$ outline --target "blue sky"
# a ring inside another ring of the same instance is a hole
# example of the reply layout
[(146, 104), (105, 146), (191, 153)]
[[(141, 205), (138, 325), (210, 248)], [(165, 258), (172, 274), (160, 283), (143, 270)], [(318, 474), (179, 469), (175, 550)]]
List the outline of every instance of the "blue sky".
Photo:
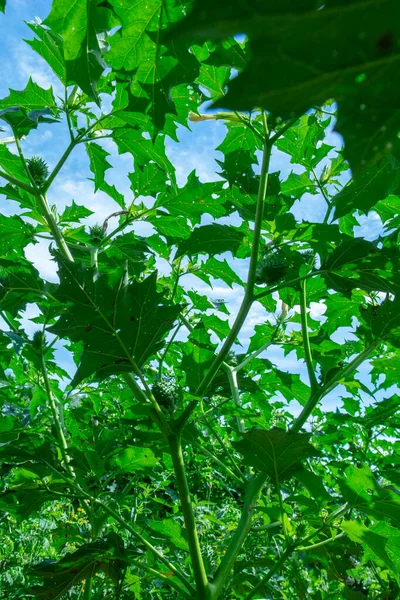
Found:
[[(7, 5), (6, 16), (0, 14), (0, 53), (2, 68), (2, 77), (0, 81), (0, 97), (7, 96), (8, 88), (21, 89), (25, 87), (29, 77), (44, 88), (53, 85), (56, 95), (63, 93), (60, 85), (44, 62), (22, 39), (34, 37), (23, 20), (31, 21), (37, 16), (43, 19), (48, 14), (51, 4), (50, 0), (10, 0)], [(224, 138), (226, 129), (221, 122), (212, 121), (192, 124), (192, 132), (182, 127), (178, 131), (179, 145), (171, 140), (167, 144), (169, 156), (176, 168), (179, 185), (183, 184), (188, 174), (194, 169), (203, 182), (217, 179), (215, 158), (220, 154), (214, 150)], [(74, 201), (79, 204), (84, 204), (95, 213), (89, 220), (90, 224), (102, 223), (105, 218), (118, 209), (117, 204), (102, 192), (93, 193), (93, 183), (86, 178), (92, 174), (88, 171), (88, 160), (83, 147), (78, 147), (69, 159), (49, 192), (49, 202), (60, 209)], [(68, 143), (67, 133), (64, 123), (48, 126), (42, 126), (36, 131), (32, 131), (23, 144), (24, 153), (28, 156), (39, 154), (46, 160), (51, 168), (55, 165)], [(132, 157), (127, 154), (119, 156), (114, 145), (106, 139), (104, 146), (110, 153), (109, 161), (116, 167), (106, 173), (109, 183), (113, 183), (128, 199), (133, 197), (126, 174), (132, 170)], [(213, 298), (224, 298), (234, 318), (240, 304), (242, 289), (236, 286), (233, 290), (217, 283), (212, 290), (196, 278), (186, 278), (186, 285)], [(294, 205), (293, 212), (297, 218), (314, 221), (321, 220), (325, 211), (325, 202), (321, 196), (304, 195), (302, 199)], [(28, 247), (27, 256), (35, 265), (46, 279), (56, 281), (55, 265), (50, 258), (47, 242)], [(303, 365), (297, 361), (293, 353), (283, 360), (283, 352), (276, 347), (269, 351), (268, 358), (285, 370), (299, 374), (307, 381), (306, 372)], [(377, 215), (371, 214), (360, 219), (360, 227), (356, 229), (357, 234), (373, 240), (381, 231), (381, 224)], [(245, 349), (254, 330), (254, 325), (264, 322), (266, 314), (255, 304), (240, 338)], [(276, 150), (272, 157), (271, 171), (280, 170), (284, 178), (293, 167), (286, 155)], [(0, 211), (5, 215), (18, 213), (18, 206), (0, 195)], [(68, 353), (60, 347), (57, 352), (60, 364), (70, 372), (74, 367)], [(325, 401), (325, 406), (331, 408), (338, 403), (338, 391), (334, 391)], [(341, 138), (333, 131), (326, 142), (337, 147), (341, 147)], [(318, 319), (323, 313), (324, 307), (313, 304), (311, 315)], [(32, 304), (27, 311), (27, 320), (37, 313)], [(349, 331), (341, 331), (337, 342), (349, 336)], [(363, 381), (367, 382), (368, 364), (363, 369)], [(35, 324), (27, 322), (27, 330), (31, 332), (36, 329)], [(294, 171), (301, 172), (301, 168), (294, 167)], [(296, 413), (299, 407), (292, 407)], [(245, 264), (240, 269), (245, 271)]]

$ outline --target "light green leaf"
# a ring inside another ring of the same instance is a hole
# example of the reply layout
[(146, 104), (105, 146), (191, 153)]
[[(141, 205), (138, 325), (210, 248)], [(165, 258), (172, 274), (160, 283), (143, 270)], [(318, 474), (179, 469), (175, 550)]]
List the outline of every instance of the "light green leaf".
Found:
[(157, 466), (158, 462), (152, 450), (148, 448), (133, 446), (125, 447), (124, 450), (115, 456), (116, 463), (123, 473), (135, 473), (136, 471)]

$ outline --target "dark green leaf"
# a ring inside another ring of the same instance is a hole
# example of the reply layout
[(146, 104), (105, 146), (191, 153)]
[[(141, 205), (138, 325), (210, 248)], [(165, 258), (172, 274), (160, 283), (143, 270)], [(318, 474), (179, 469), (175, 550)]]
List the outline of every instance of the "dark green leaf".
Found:
[(238, 451), (244, 456), (245, 464), (249, 465), (268, 474), (268, 475), (277, 486), (283, 481), (292, 477), (295, 472), (302, 468), (301, 462), (306, 459), (317, 454), (316, 449), (309, 443), (310, 435), (297, 433), (287, 432), (282, 429), (276, 428), (268, 430), (255, 430), (242, 434), (243, 439), (235, 444)]

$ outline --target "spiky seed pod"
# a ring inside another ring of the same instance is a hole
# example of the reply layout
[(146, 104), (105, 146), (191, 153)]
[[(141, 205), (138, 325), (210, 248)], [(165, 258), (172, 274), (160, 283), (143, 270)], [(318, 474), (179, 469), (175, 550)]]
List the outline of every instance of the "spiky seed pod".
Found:
[(92, 241), (96, 243), (103, 239), (105, 235), (105, 233), (103, 230), (102, 226), (101, 226), (97, 224), (92, 226), (89, 229), (89, 233), (91, 237)]
[(36, 330), (33, 335), (32, 344), (36, 350), (41, 350), (43, 344), (45, 340), (43, 331), (41, 330)]
[(32, 178), (35, 184), (40, 186), (45, 182), (49, 174), (49, 169), (47, 164), (42, 158), (37, 156), (33, 156), (33, 157), (27, 160), (27, 167)]
[(286, 275), (289, 266), (286, 257), (278, 254), (273, 254), (266, 256), (259, 261), (256, 271), (256, 283), (264, 283), (271, 284), (279, 282)]
[(152, 389), (153, 395), (160, 406), (164, 408), (169, 412), (173, 413), (177, 407), (180, 399), (180, 389), (173, 378), (169, 377), (165, 377), (153, 384)]

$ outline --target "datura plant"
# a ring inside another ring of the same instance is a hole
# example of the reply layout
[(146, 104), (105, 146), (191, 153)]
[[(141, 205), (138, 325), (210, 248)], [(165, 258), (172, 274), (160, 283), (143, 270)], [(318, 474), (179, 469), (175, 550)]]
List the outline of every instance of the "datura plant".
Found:
[[(12, 89), (0, 102), (0, 116), (5, 143), (0, 143), (1, 212), (0, 217), (0, 460), (2, 476), (0, 489), (1, 597), (9, 599), (262, 599), (392, 599), (400, 597), (400, 471), (398, 378), (400, 367), (399, 229), (400, 201), (399, 99), (400, 3), (396, 0), (220, 2), (175, 0), (53, 0), (44, 19), (32, 21), (30, 2), (26, 6), (28, 44), (53, 72), (54, 90), (29, 79), (24, 90)], [(200, 130), (210, 143), (225, 133), (216, 150), (215, 174), (203, 182), (194, 169), (183, 182), (181, 164), (199, 165), (199, 141), (180, 153), (177, 143), (187, 127), (194, 141)], [(58, 184), (79, 165), (93, 185), (98, 213), (93, 214), (79, 189)], [(31, 141), (42, 130), (58, 130), (57, 145), (42, 138), (40, 153), (33, 155)], [(58, 273), (50, 278), (40, 266), (36, 248), (48, 250)], [(8, 4), (0, 0), (0, 19), (5, 31), (11, 19)], [(110, 184), (111, 162), (129, 169)], [(105, 217), (100, 201), (107, 196), (116, 208)]]

